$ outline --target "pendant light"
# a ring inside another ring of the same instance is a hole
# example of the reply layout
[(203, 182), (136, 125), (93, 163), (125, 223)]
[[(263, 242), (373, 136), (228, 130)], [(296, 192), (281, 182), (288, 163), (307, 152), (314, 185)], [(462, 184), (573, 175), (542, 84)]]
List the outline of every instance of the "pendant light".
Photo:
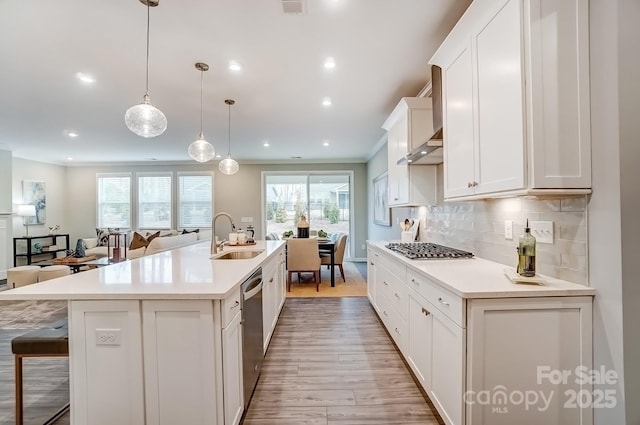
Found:
[(203, 88), (202, 90), (203, 82), (203, 73), (209, 70), (209, 66), (205, 63), (197, 62), (194, 67), (201, 72), (201, 85), (200, 102), (201, 100), (200, 108), (201, 112), (200, 121), (200, 134), (197, 140), (190, 144), (188, 150), (189, 156), (196, 161), (201, 162), (205, 162), (209, 161), (215, 157), (215, 150), (212, 144), (205, 140), (203, 133)]
[(229, 175), (233, 175), (239, 170), (239, 166), (237, 161), (233, 160), (230, 155), (231, 125), (231, 106), (236, 102), (231, 99), (226, 99), (225, 102), (229, 107), (228, 133), (229, 140), (228, 143), (228, 153), (227, 158), (219, 162), (219, 170), (224, 174)]
[(158, 109), (150, 103), (149, 90), (149, 33), (150, 7), (157, 7), (159, 0), (139, 0), (147, 6), (147, 27), (146, 50), (146, 90), (143, 98), (143, 102), (128, 109), (125, 115), (125, 123), (130, 130), (139, 136), (147, 138), (155, 137), (161, 134), (166, 130), (167, 124), (167, 120), (164, 114)]

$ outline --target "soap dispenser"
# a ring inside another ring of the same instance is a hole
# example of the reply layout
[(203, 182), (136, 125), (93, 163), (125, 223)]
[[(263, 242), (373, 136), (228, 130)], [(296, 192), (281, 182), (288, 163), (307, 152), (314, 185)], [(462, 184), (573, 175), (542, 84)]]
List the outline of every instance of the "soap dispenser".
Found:
[(517, 273), (524, 277), (535, 277), (536, 240), (535, 237), (531, 234), (527, 218), (527, 221), (524, 234), (519, 239), (519, 244), (517, 249), (518, 253), (518, 262)]

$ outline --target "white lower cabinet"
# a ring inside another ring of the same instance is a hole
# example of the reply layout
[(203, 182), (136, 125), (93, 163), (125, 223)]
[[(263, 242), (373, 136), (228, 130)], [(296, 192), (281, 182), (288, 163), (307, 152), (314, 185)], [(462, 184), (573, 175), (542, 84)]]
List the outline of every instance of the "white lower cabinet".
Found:
[(265, 355), (279, 317), (280, 312), (284, 303), (286, 296), (285, 288), (284, 253), (280, 252), (277, 257), (263, 267), (263, 288), (262, 293), (263, 315), (263, 351)]
[(222, 337), (223, 353), (222, 357), (223, 365), (223, 388), (224, 410), (224, 425), (235, 425), (239, 424), (242, 416), (244, 408), (242, 379), (243, 375), (242, 350), (242, 331), (241, 322), (242, 316), (239, 311), (228, 325), (222, 331)]
[(426, 391), (430, 391), (432, 384), (432, 373), (433, 315), (432, 313), (435, 309), (427, 302), (414, 295), (410, 295), (409, 318), (409, 337), (408, 362), (418, 380)]
[(464, 411), (463, 399), (465, 375), (465, 330), (436, 310), (432, 316), (432, 362), (433, 366), (432, 375), (432, 386), (429, 394), (446, 424), (457, 425), (463, 423)]
[(187, 300), (163, 301), (142, 301), (142, 309), (146, 424), (170, 425), (179, 423), (202, 424), (211, 424), (218, 423), (216, 402), (216, 380), (215, 349), (219, 350), (214, 341), (214, 327), (213, 300)]
[[(599, 370), (593, 371), (592, 358), (592, 296), (577, 297), (552, 297), (470, 300), (468, 304), (467, 390), (469, 394), (466, 415), (466, 425), (490, 424), (494, 425), (529, 424), (561, 425), (576, 424), (584, 425), (593, 423), (593, 407), (604, 408), (616, 401), (612, 399), (613, 386), (602, 385), (594, 392), (591, 383), (592, 379), (604, 379), (604, 374)], [(482, 396), (489, 393), (489, 398)]]
[[(374, 288), (368, 294), (381, 320), (413, 372), (447, 425), (509, 425), (513, 424), (588, 425), (593, 423), (593, 403), (606, 401), (587, 398), (598, 396), (588, 382), (582, 382), (582, 375), (592, 372), (592, 296), (586, 296), (465, 299), (455, 294), (447, 286), (433, 280), (426, 274), (404, 264), (391, 254), (370, 245), (368, 262), (375, 262), (375, 273), (368, 276), (368, 285)], [(520, 395), (533, 397), (536, 392), (537, 404), (527, 407)], [(567, 382), (555, 383), (558, 373), (568, 373)]]
[(377, 306), (375, 302), (376, 294), (376, 290), (377, 266), (377, 262), (379, 255), (376, 250), (368, 247), (367, 255), (368, 253), (367, 268), (367, 295), (373, 307), (377, 310)]

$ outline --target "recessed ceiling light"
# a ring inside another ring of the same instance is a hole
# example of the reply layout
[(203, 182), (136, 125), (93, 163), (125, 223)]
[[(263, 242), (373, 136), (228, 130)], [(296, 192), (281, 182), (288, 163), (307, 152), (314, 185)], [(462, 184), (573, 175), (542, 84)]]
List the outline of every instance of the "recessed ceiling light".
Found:
[(230, 60), (232, 61), (229, 61), (229, 69), (233, 71), (238, 71), (242, 70), (242, 65), (238, 62), (234, 60)]
[(81, 72), (77, 72), (75, 75), (77, 79), (78, 79), (82, 82), (87, 84), (91, 84), (96, 82), (95, 78), (89, 74)]
[(79, 136), (79, 134), (77, 131), (73, 130), (66, 130), (63, 132), (67, 137), (74, 138), (75, 138)]
[(328, 97), (324, 97), (322, 101), (322, 105), (325, 107), (328, 107), (332, 105), (332, 102), (330, 98)]
[(324, 66), (327, 69), (334, 69), (336, 65), (334, 58), (330, 57), (329, 57), (325, 59)]
[(67, 157), (66, 160), (71, 161), (74, 159), (71, 157)]
[(327, 147), (331, 145), (330, 144), (328, 141), (324, 141), (323, 144), (323, 146)]
[(270, 146), (269, 142), (264, 142), (263, 145), (265, 147), (269, 147)]

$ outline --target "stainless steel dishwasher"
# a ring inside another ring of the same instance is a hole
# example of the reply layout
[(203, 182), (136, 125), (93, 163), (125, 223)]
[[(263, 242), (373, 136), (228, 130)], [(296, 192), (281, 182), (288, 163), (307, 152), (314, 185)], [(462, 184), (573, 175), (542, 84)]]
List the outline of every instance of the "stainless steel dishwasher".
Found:
[(262, 270), (260, 267), (247, 279), (241, 284), (242, 298), (243, 347), (243, 377), (244, 399), (244, 406), (246, 410), (259, 377), (264, 358), (263, 349), (263, 321), (262, 298)]

